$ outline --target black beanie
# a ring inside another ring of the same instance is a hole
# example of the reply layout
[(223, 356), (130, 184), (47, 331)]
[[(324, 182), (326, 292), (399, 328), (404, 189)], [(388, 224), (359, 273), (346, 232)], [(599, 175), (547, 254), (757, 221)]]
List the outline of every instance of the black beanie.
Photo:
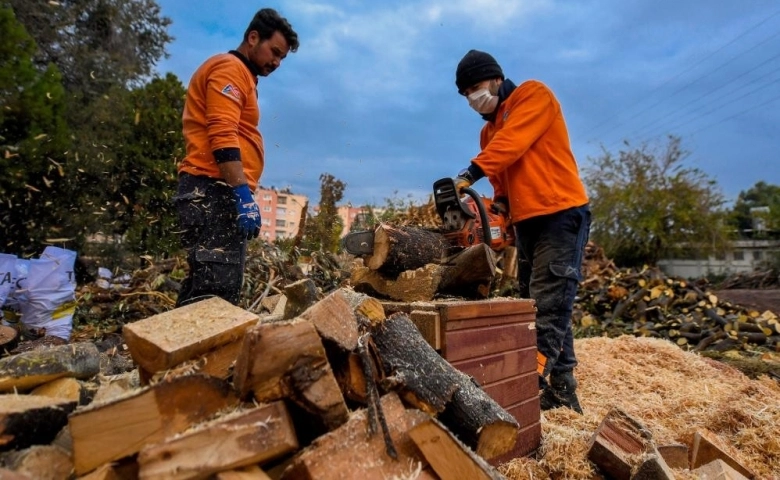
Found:
[(457, 67), (456, 72), (456, 83), (459, 93), (463, 94), (464, 90), (486, 79), (499, 78), (504, 79), (503, 71), (494, 58), (488, 53), (472, 49), (462, 58)]

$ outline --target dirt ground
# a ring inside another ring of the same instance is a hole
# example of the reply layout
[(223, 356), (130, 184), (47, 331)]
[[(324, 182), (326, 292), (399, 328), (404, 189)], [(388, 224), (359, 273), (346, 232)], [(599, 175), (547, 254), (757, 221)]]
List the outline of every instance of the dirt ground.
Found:
[(720, 290), (712, 292), (720, 299), (731, 302), (733, 304), (755, 309), (761, 312), (769, 310), (780, 317), (780, 289), (766, 289), (762, 290), (754, 289), (730, 289), (726, 290)]

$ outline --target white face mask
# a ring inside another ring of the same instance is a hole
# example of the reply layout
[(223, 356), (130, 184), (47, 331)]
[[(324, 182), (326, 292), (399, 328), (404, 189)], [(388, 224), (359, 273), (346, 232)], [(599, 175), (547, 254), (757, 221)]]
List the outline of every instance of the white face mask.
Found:
[(491, 94), (488, 88), (483, 88), (471, 94), (467, 97), (470, 106), (476, 111), (481, 114), (490, 114), (496, 109), (499, 98)]

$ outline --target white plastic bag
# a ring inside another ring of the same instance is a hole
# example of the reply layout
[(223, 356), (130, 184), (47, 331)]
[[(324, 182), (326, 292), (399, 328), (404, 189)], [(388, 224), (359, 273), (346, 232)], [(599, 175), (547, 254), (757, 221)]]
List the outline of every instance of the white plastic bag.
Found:
[(19, 304), (22, 315), (21, 320), (24, 326), (33, 331), (41, 331), (48, 336), (53, 336), (69, 340), (72, 327), (73, 315), (75, 311), (75, 289), (76, 285), (74, 271), (75, 260), (77, 255), (75, 251), (49, 246), (44, 251), (40, 258), (30, 260), (26, 289), (26, 301)]
[(16, 262), (17, 258), (15, 255), (0, 253), (0, 309), (5, 304), (6, 300), (15, 284), (16, 270)]
[(2, 308), (3, 314), (3, 319), (2, 324), (13, 326), (19, 330), (21, 314), (20, 307), (22, 303), (26, 302), (27, 296), (26, 286), (30, 260), (15, 257), (14, 268), (11, 272), (11, 286)]

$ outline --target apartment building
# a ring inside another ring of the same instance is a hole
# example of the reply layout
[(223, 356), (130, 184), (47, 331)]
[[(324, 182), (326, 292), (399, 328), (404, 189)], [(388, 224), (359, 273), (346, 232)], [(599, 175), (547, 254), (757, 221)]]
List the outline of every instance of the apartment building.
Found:
[(255, 192), (255, 199), (261, 212), (262, 222), (260, 236), (267, 241), (272, 242), (278, 239), (290, 238), (295, 236), (300, 228), (301, 216), (308, 203), (308, 197), (301, 195), (296, 195), (292, 193), (289, 187), (279, 190), (273, 187), (269, 188), (258, 187)]

